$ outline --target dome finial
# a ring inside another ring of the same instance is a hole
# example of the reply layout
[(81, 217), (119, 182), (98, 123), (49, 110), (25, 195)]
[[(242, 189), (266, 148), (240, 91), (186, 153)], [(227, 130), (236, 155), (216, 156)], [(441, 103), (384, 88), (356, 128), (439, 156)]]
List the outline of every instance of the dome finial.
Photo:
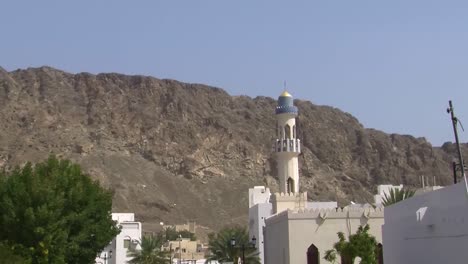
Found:
[(282, 94), (281, 93), (280, 97), (292, 97), (292, 96), (288, 91), (284, 90)]

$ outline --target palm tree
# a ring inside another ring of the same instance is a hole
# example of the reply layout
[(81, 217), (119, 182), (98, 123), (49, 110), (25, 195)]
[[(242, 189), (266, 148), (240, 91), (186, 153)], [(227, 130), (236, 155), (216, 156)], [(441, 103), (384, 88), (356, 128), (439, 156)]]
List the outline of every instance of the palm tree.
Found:
[(400, 189), (392, 188), (389, 193), (390, 194), (385, 193), (382, 203), (382, 205), (386, 207), (387, 206), (394, 204), (408, 198), (412, 197), (415, 193), (415, 191), (406, 189)]
[[(254, 247), (250, 246), (250, 241), (248, 233), (246, 229), (241, 227), (225, 227), (216, 234), (209, 234), (209, 244), (211, 255), (207, 259), (206, 263), (216, 260), (221, 263), (228, 262), (233, 262), (234, 264), (238, 264), (244, 253), (245, 259), (245, 264), (259, 264), (260, 262), (257, 251)], [(233, 238), (236, 242), (235, 246), (230, 245)]]
[(166, 264), (170, 263), (169, 255), (170, 253), (161, 250), (164, 241), (163, 237), (159, 235), (156, 236), (152, 235), (144, 236), (139, 244), (141, 249), (131, 248), (126, 256), (133, 258), (128, 263), (135, 264)]

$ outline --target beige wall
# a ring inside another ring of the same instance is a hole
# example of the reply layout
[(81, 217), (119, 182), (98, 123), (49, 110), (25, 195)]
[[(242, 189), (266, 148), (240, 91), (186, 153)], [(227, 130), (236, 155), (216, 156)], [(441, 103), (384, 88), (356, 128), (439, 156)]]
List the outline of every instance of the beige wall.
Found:
[(288, 264), (307, 263), (307, 250), (312, 243), (319, 249), (320, 255), (320, 263), (328, 263), (323, 258), (326, 250), (332, 249), (334, 243), (338, 241), (337, 232), (342, 232), (348, 235), (356, 232), (357, 228), (361, 225), (369, 224), (371, 228), (370, 232), (380, 244), (382, 240), (381, 229), (384, 220), (382, 211), (372, 212), (368, 209), (364, 210), (353, 209), (353, 211), (336, 213), (336, 210), (328, 211), (322, 210), (322, 214), (317, 210), (299, 213), (294, 213), (291, 211), (287, 211), (274, 216), (267, 220), (265, 231), (265, 235), (267, 243), (265, 247), (266, 263), (271, 264)]
[(191, 241), (187, 239), (183, 239), (180, 241), (169, 241), (162, 249), (167, 251), (171, 250), (172, 256), (174, 258), (179, 258), (188, 260), (191, 259), (203, 259), (204, 257), (204, 252), (198, 252), (198, 242), (196, 241)]
[(302, 210), (306, 209), (307, 201), (307, 192), (303, 192), (305, 193), (276, 193), (271, 196), (271, 200), (273, 207), (273, 213), (277, 214), (276, 213), (285, 211), (289, 209), (292, 210)]

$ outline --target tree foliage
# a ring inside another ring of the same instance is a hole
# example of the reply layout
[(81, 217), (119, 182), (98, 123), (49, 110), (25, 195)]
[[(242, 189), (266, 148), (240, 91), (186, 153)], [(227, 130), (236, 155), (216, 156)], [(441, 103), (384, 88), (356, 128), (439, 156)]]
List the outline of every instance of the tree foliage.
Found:
[(179, 236), (183, 238), (188, 238), (192, 241), (196, 241), (196, 237), (195, 234), (187, 230), (176, 231), (176, 228), (174, 227), (167, 227), (166, 229), (165, 227), (164, 234), (165, 238), (170, 241), (174, 241), (179, 239)]
[(342, 232), (337, 232), (339, 240), (334, 245), (333, 249), (325, 251), (324, 259), (332, 263), (336, 263), (338, 254), (342, 260), (341, 264), (352, 264), (357, 257), (361, 257), (361, 264), (377, 264), (377, 244), (376, 240), (373, 236), (368, 234), (370, 228), (368, 224), (364, 226), (360, 226), (355, 234), (350, 235), (348, 241), (346, 239)]
[(415, 195), (415, 191), (406, 189), (402, 189), (392, 188), (389, 193), (390, 194), (385, 193), (383, 198), (382, 205), (387, 206), (394, 204), (403, 200), (411, 197)]
[(169, 264), (170, 260), (169, 256), (170, 252), (166, 252), (161, 250), (164, 242), (164, 237), (161, 233), (157, 235), (152, 235), (144, 236), (139, 244), (140, 248), (139, 249), (135, 248), (131, 248), (128, 254), (129, 257), (133, 257), (129, 263), (136, 264)]
[(111, 217), (112, 193), (104, 189), (87, 175), (83, 173), (80, 167), (67, 160), (59, 160), (52, 155), (47, 161), (33, 165), (29, 163), (10, 172), (0, 172), (0, 240), (10, 245), (14, 252), (26, 258), (30, 258), (33, 264), (46, 263), (92, 263), (99, 252), (120, 232)]
[(2, 242), (1, 244), (0, 242), (0, 263), (17, 264), (29, 264), (31, 263), (31, 259), (26, 258), (22, 256), (15, 252), (15, 247), (14, 245), (10, 245), (6, 242)]
[[(216, 260), (222, 263), (227, 262), (232, 262), (235, 264), (239, 264), (238, 260), (242, 258), (243, 250), (244, 250), (246, 264), (259, 264), (260, 262), (257, 250), (250, 245), (250, 241), (248, 233), (246, 229), (241, 227), (225, 227), (217, 233), (213, 233), (209, 234), (209, 246), (211, 254), (207, 259), (207, 263), (210, 261)], [(231, 239), (233, 239), (237, 242), (234, 248), (231, 244)]]

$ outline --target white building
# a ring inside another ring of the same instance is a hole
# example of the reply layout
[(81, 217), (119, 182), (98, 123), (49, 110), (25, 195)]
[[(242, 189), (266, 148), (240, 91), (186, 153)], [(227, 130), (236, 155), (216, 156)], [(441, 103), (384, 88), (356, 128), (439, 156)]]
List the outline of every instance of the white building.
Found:
[(374, 195), (374, 200), (376, 205), (382, 205), (383, 200), (385, 197), (385, 196), (389, 197), (390, 195), (391, 190), (398, 191), (396, 190), (401, 190), (403, 187), (403, 185), (396, 185), (398, 186), (390, 185), (379, 185), (378, 188), (377, 193), (378, 194)]
[(142, 237), (142, 227), (141, 223), (135, 221), (133, 213), (112, 213), (112, 218), (116, 223), (117, 225), (121, 227), (121, 231), (101, 253), (97, 257), (95, 262), (102, 264), (123, 264), (127, 263), (131, 259), (127, 256), (128, 248), (133, 247), (138, 248)]
[(370, 224), (370, 233), (376, 237), (377, 241), (381, 242), (381, 227), (383, 223), (383, 209), (363, 206), (362, 205), (350, 206), (343, 209), (337, 207), (337, 202), (309, 202), (307, 198), (307, 192), (301, 193), (299, 183), (299, 171), (298, 156), (301, 151), (301, 143), (297, 136), (295, 118), (299, 112), (294, 105), (292, 96), (285, 91), (278, 99), (276, 110), (277, 124), (276, 123), (277, 137), (274, 143), (274, 149), (277, 161), (280, 193), (271, 194), (268, 188), (257, 186), (249, 190), (249, 235), (257, 237), (257, 246), (262, 263), (274, 264), (321, 263), (326, 263), (323, 257), (326, 250), (332, 249), (334, 243), (338, 241), (337, 232), (341, 231), (348, 235), (354, 233), (360, 225)]
[(263, 259), (264, 245), (264, 238), (263, 229), (265, 225), (265, 219), (273, 214), (272, 204), (269, 202), (271, 194), (269, 188), (262, 186), (256, 186), (253, 188), (249, 189), (249, 234), (250, 238), (256, 237), (256, 247), (261, 254), (259, 254), (260, 259), (262, 264), (264, 263)]
[(438, 187), (432, 187), (427, 191), (385, 208), (385, 223), (383, 227), (384, 257), (385, 264), (423, 263), (428, 264), (453, 263), (466, 263), (468, 259), (468, 251), (465, 247), (468, 243), (468, 191), (466, 181), (442, 188)]

